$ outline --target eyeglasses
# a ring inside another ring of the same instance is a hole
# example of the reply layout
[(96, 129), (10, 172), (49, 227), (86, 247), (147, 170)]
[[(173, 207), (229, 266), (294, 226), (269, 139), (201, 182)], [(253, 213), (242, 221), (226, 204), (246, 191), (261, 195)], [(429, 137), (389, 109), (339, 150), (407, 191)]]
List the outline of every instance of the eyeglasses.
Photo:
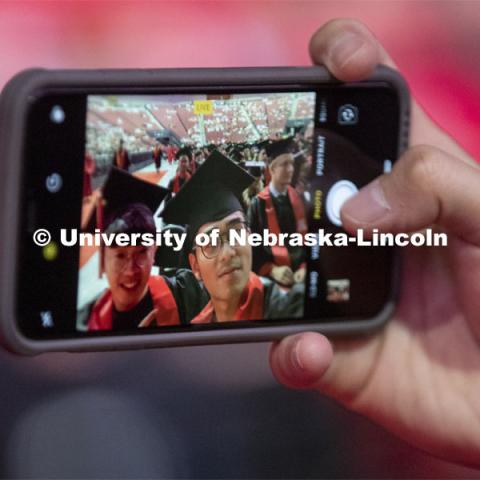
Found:
[(150, 249), (145, 248), (139, 251), (128, 253), (124, 251), (119, 251), (113, 252), (111, 260), (113, 269), (115, 272), (120, 273), (127, 268), (127, 267), (133, 259), (134, 264), (140, 268), (147, 266), (151, 262), (152, 258), (150, 253)]
[(225, 233), (222, 234), (215, 238), (215, 243), (212, 242), (205, 245), (199, 246), (194, 246), (192, 250), (193, 252), (196, 248), (200, 248), (204, 256), (208, 259), (212, 259), (217, 257), (220, 253), (222, 249), (225, 244), (231, 244), (229, 243), (231, 233), (229, 232), (234, 232), (239, 235), (243, 235), (249, 232), (249, 228), (246, 222), (240, 221), (229, 226)]

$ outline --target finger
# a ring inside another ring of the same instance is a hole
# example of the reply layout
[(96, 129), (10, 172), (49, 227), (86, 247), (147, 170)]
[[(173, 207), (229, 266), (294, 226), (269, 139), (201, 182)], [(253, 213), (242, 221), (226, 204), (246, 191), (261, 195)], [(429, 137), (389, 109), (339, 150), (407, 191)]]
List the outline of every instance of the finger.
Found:
[[(315, 64), (325, 65), (336, 78), (343, 81), (358, 81), (367, 78), (378, 64), (383, 64), (396, 69), (395, 63), (386, 50), (368, 28), (358, 21), (351, 19), (335, 19), (322, 26), (312, 37), (310, 43), (310, 53), (312, 60)], [(411, 110), (411, 124), (410, 145), (431, 144), (471, 164), (475, 163), (453, 139), (434, 123), (417, 103), (413, 100)]]
[(286, 285), (291, 285), (293, 282), (293, 274), (290, 272), (285, 272), (285, 274), (283, 276), (283, 280)]
[(299, 269), (294, 275), (294, 281), (297, 283), (303, 282), (305, 276), (305, 272), (304, 269)]
[(367, 78), (378, 64), (382, 63), (394, 68), (395, 64), (368, 28), (360, 22), (349, 19), (335, 19), (325, 24), (312, 36), (309, 48), (312, 61), (317, 64), (325, 65), (336, 78), (343, 81), (357, 81)]
[(277, 343), (272, 345), (270, 352), (270, 365), (274, 375), (280, 383), (292, 388), (303, 389), (314, 388), (317, 384), (332, 362), (333, 354), (333, 350), (327, 338), (322, 335), (314, 333), (304, 333), (288, 337)]
[(375, 336), (359, 339), (336, 340), (334, 346), (335, 354), (331, 344), (326, 337), (318, 333), (308, 332), (288, 337), (272, 345), (269, 358), (272, 373), (279, 382), (288, 387), (298, 389), (315, 389), (336, 399), (353, 408), (358, 401), (360, 394), (366, 390), (369, 382), (373, 377), (373, 372), (378, 363), (377, 359), (385, 338), (384, 331)]
[(158, 310), (154, 309), (139, 323), (138, 327), (141, 328), (147, 327), (149, 326), (156, 320), (157, 316), (157, 311)]
[(374, 228), (386, 232), (411, 232), (435, 225), (439, 225), (466, 241), (480, 246), (480, 197), (477, 193), (480, 182), (480, 167), (462, 162), (448, 154), (433, 147), (419, 146), (407, 151), (395, 165), (391, 173), (382, 175), (362, 189), (345, 203), (341, 212), (342, 220), (345, 228), (350, 231), (362, 228), (368, 233)]

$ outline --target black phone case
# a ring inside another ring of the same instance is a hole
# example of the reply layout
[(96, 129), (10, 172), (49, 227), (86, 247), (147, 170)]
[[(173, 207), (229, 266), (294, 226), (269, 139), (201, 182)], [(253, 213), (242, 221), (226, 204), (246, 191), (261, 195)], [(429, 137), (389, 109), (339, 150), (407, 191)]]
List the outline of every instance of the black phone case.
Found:
[[(185, 332), (125, 335), (61, 339), (36, 340), (26, 337), (18, 328), (15, 314), (17, 278), (19, 274), (16, 262), (20, 212), (20, 181), (22, 173), (22, 153), (29, 96), (48, 88), (62, 88), (75, 89), (94, 88), (100, 93), (102, 89), (143, 90), (170, 87), (180, 92), (182, 88), (195, 86), (234, 87), (252, 87), (266, 85), (296, 85), (335, 84), (339, 83), (323, 66), (309, 67), (288, 67), (204, 69), (102, 70), (51, 70), (35, 69), (22, 72), (9, 81), (3, 90), (0, 99), (0, 223), (3, 237), (0, 243), (0, 335), (3, 343), (10, 351), (30, 355), (51, 351), (84, 351), (113, 350), (242, 342), (269, 341), (307, 330), (320, 332), (329, 335), (351, 335), (368, 334), (383, 325), (393, 313), (399, 287), (399, 270), (398, 253), (395, 259), (393, 273), (393, 286), (390, 297), (380, 314), (368, 320), (326, 320), (313, 324), (296, 320), (292, 325)], [(357, 84), (386, 82), (397, 91), (400, 101), (399, 156), (407, 147), (408, 141), (410, 110), (410, 97), (408, 87), (398, 72), (380, 65), (368, 79)]]

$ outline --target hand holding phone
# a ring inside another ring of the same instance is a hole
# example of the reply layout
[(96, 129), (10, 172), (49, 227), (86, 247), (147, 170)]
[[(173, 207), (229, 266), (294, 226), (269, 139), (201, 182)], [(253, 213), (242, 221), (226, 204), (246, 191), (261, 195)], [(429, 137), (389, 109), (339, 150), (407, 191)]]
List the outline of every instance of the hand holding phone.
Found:
[[(345, 204), (342, 213), (343, 224), (350, 233), (361, 227), (371, 232), (374, 228), (390, 232), (412, 232), (433, 226), (448, 234), (448, 248), (403, 248), (401, 295), (393, 318), (380, 332), (367, 338), (333, 339), (311, 332), (287, 337), (273, 346), (270, 357), (273, 372), (279, 381), (292, 388), (315, 389), (336, 399), (348, 408), (365, 415), (414, 445), (446, 460), (478, 467), (480, 456), (480, 435), (474, 418), (479, 418), (480, 362), (480, 298), (478, 290), (480, 275), (480, 232), (479, 227), (480, 209), (477, 196), (480, 174), (478, 163), (430, 119), (416, 102), (412, 106), (411, 148), (399, 159), (392, 172), (372, 182)], [(368, 76), (379, 62), (395, 68), (393, 61), (365, 26), (355, 21), (343, 19), (330, 22), (321, 28), (312, 39), (312, 56), (315, 62), (325, 65), (338, 78), (344, 81), (355, 81)], [(329, 52), (343, 42), (350, 59)]]
[(391, 248), (359, 247), (348, 240), (340, 247), (330, 239), (347, 238), (339, 215), (341, 204), (350, 196), (384, 171), (405, 147), (408, 132), (409, 94), (400, 76), (382, 67), (361, 83), (340, 84), (321, 67), (308, 68), (210, 69), (138, 71), (29, 71), (14, 78), (2, 93), (1, 113), (10, 129), (3, 130), (0, 144), (5, 162), (5, 199), (2, 221), (9, 226), (1, 257), (2, 278), (12, 279), (3, 290), (2, 332), (8, 347), (21, 352), (131, 348), (267, 340), (308, 329), (334, 334), (359, 334), (381, 326), (393, 311), (396, 288), (395, 255)]

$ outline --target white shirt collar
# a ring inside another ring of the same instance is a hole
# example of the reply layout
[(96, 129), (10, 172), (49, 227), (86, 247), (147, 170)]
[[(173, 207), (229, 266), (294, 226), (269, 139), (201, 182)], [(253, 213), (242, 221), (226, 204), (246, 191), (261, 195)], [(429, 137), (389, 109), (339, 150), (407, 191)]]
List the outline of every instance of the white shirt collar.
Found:
[(281, 193), (277, 190), (275, 188), (272, 182), (269, 183), (269, 188), (270, 192), (274, 198), (277, 198), (279, 196), (286, 196), (287, 194), (287, 192), (283, 193)]

